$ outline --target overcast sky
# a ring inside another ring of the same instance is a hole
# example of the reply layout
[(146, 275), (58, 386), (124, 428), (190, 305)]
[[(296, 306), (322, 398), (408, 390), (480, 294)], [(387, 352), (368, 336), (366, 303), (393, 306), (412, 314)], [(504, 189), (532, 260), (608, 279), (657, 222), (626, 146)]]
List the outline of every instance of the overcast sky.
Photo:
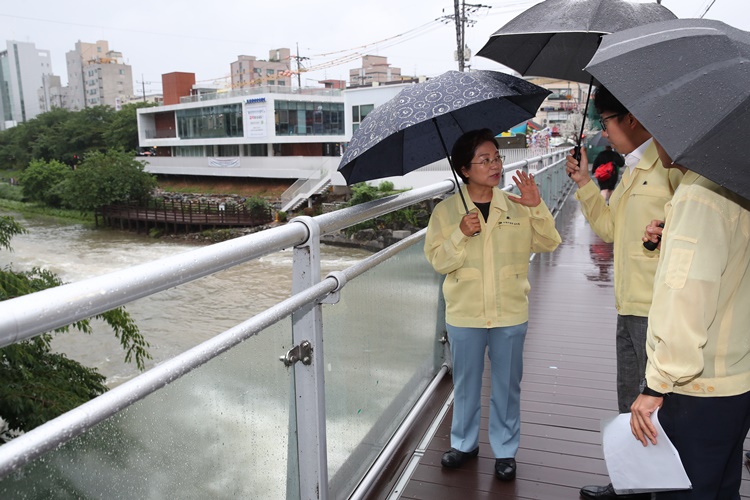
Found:
[[(161, 92), (161, 74), (177, 71), (195, 73), (198, 82), (209, 83), (229, 75), (231, 62), (239, 55), (253, 55), (266, 60), (270, 49), (288, 47), (307, 59), (302, 63), (312, 70), (302, 75), (302, 86), (314, 86), (322, 79), (348, 79), (348, 70), (361, 65), (361, 56), (367, 54), (385, 55), (392, 66), (400, 67), (403, 75), (436, 75), (457, 67), (454, 57), (456, 34), (454, 23), (435, 21), (454, 12), (451, 0), (303, 0), (216, 0), (209, 2), (163, 0), (93, 3), (82, 0), (26, 0), (6, 3), (0, 8), (0, 50), (6, 49), (5, 40), (33, 42), (37, 48), (51, 51), (53, 72), (67, 82), (65, 53), (73, 49), (77, 41), (90, 42), (107, 39), (111, 50), (119, 51), (132, 67), (135, 93), (140, 94), (144, 86), (147, 94)], [(472, 53), (476, 53), (495, 31), (514, 17), (541, 0), (504, 0), (482, 2), (492, 8), (480, 8), (469, 17), (475, 22), (466, 28), (466, 39)], [(680, 17), (699, 17), (710, 6), (705, 18), (717, 19), (750, 32), (750, 0), (663, 0), (662, 4)], [(504, 70), (498, 63), (476, 56), (469, 63), (472, 68)]]

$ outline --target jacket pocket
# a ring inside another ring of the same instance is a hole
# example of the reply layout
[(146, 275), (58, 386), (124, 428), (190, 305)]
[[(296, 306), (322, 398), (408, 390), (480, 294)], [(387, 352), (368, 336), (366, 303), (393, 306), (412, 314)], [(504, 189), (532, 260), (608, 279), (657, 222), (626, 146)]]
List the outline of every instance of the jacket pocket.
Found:
[(527, 278), (528, 274), (528, 263), (521, 264), (516, 264), (504, 266), (501, 269), (500, 273), (501, 279), (519, 278)]
[(459, 317), (475, 317), (483, 315), (483, 285), (481, 272), (475, 268), (460, 268), (446, 276), (443, 288), (444, 296), (446, 303), (446, 311), (448, 316)]
[(678, 248), (673, 248), (670, 253), (665, 279), (665, 284), (672, 289), (682, 289), (686, 282), (694, 254), (693, 250)]
[(496, 304), (501, 316), (506, 315), (518, 315), (528, 310), (528, 294), (530, 290), (530, 284), (528, 280), (528, 263), (522, 263), (503, 266), (500, 270), (500, 277), (499, 286), (496, 295)]
[(644, 248), (641, 241), (629, 243), (629, 251), (627, 257), (628, 261), (624, 267), (625, 273), (622, 282), (621, 297), (619, 297), (620, 302), (627, 302), (639, 304), (650, 304), (652, 300), (653, 292), (654, 279), (659, 258), (659, 251), (650, 252)]

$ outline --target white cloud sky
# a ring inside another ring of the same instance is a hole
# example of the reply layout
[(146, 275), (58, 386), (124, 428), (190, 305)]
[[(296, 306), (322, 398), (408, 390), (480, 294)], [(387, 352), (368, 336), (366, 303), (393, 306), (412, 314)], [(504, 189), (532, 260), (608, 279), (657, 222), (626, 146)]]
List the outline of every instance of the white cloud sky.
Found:
[[(453, 58), (456, 47), (456, 31), (452, 22), (435, 22), (439, 17), (453, 15), (453, 3), (449, 0), (363, 0), (359, 1), (327, 0), (316, 2), (297, 0), (260, 1), (256, 0), (217, 0), (213, 2), (162, 0), (134, 0), (124, 3), (101, 2), (96, 4), (81, 0), (33, 0), (24, 2), (7, 2), (0, 9), (0, 50), (5, 49), (5, 40), (32, 42), (40, 49), (51, 50), (53, 72), (66, 81), (65, 53), (73, 49), (76, 42), (108, 41), (110, 49), (121, 52), (133, 71), (135, 93), (140, 94), (144, 80), (146, 93), (160, 92), (162, 74), (177, 71), (195, 73), (197, 81), (208, 82), (229, 75), (230, 63), (242, 54), (267, 59), (269, 50), (287, 47), (310, 59), (303, 61), (307, 66), (322, 68), (302, 75), (302, 86), (316, 85), (322, 79), (348, 79), (349, 69), (361, 66), (360, 54), (385, 55), (392, 66), (400, 67), (403, 75), (435, 75), (458, 67)], [(470, 16), (475, 23), (466, 29), (467, 44), (475, 54), (496, 30), (517, 15), (541, 0), (503, 0), (483, 3), (492, 8), (481, 8)], [(714, 2), (705, 17), (719, 20), (750, 32), (750, 3), (746, 0), (663, 0), (662, 4), (681, 17), (698, 17)], [(476, 56), (469, 63), (473, 68), (503, 70), (498, 63)], [(348, 56), (350, 61), (335, 65), (335, 59)]]

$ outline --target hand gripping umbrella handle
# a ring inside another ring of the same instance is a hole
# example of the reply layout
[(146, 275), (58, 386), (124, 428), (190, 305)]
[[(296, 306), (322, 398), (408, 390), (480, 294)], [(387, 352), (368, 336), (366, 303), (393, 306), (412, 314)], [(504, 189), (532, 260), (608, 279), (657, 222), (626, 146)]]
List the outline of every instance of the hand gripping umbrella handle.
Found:
[[(456, 185), (459, 194), (465, 210), (467, 216), (469, 213), (468, 207), (462, 192), (458, 178), (455, 170), (453, 166), (452, 159), (449, 153), (443, 137), (436, 119), (433, 116), (432, 121), (433, 125), (434, 125), (439, 137), (450, 166), (451, 171), (453, 175)], [(476, 236), (480, 234), (479, 231), (472, 234), (472, 237)]]
[[(658, 246), (661, 239), (661, 236), (657, 236), (657, 237), (659, 241), (655, 242), (650, 241), (643, 242), (643, 247), (650, 251), (654, 251), (657, 247)], [(664, 228), (664, 223), (659, 223), (658, 227)]]

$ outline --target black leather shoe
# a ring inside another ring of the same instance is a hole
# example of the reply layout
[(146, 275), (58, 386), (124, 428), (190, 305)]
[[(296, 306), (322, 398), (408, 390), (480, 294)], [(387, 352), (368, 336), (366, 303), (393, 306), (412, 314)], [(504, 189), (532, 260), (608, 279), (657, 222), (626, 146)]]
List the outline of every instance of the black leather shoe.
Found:
[(454, 448), (451, 449), (443, 454), (441, 461), (442, 467), (453, 468), (461, 467), (464, 463), (470, 459), (478, 456), (478, 447), (473, 450), (468, 452), (462, 452)]
[(746, 451), (748, 452), (745, 452), (745, 459), (748, 461), (750, 461), (750, 451)]
[(580, 491), (580, 497), (586, 499), (596, 499), (603, 500), (611, 499), (615, 500), (619, 499), (634, 500), (651, 500), (651, 493), (635, 494), (617, 495), (611, 483), (606, 486), (585, 486)]
[(510, 481), (516, 478), (516, 470), (517, 466), (514, 458), (504, 458), (502, 459), (496, 459), (495, 466), (495, 476), (499, 479), (503, 481)]

